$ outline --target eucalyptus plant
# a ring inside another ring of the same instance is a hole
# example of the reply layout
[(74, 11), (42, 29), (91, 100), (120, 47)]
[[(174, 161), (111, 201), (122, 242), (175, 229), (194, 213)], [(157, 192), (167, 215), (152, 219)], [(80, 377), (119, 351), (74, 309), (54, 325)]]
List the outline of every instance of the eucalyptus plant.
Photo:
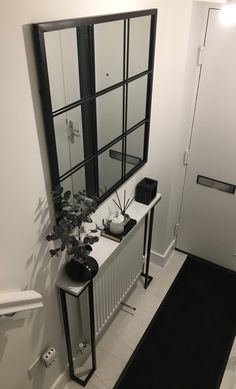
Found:
[(98, 236), (90, 235), (98, 231), (95, 229), (91, 230), (87, 234), (84, 227), (84, 223), (91, 223), (92, 220), (90, 215), (96, 211), (97, 207), (96, 201), (87, 197), (86, 194), (80, 192), (77, 194), (72, 195), (71, 191), (64, 191), (63, 186), (57, 186), (53, 192), (52, 198), (56, 211), (56, 218), (57, 224), (53, 226), (53, 231), (48, 235), (46, 237), (47, 241), (60, 241), (59, 246), (50, 250), (51, 257), (58, 256), (59, 252), (66, 250), (69, 256), (73, 256), (74, 259), (81, 259), (89, 255), (92, 250), (91, 245), (99, 240)]

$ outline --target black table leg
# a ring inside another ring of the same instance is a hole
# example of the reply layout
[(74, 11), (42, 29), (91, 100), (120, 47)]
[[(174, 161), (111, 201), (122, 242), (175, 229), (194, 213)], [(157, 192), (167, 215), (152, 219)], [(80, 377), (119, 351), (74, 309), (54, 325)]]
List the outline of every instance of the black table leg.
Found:
[(66, 294), (64, 290), (60, 289), (60, 294), (61, 302), (62, 312), (64, 327), (65, 336), (67, 349), (68, 358), (69, 366), (70, 377), (72, 378), (74, 375), (74, 371), (73, 360), (71, 342), (69, 326), (68, 315), (66, 300)]
[[(144, 240), (144, 245), (143, 252), (145, 257), (146, 255), (146, 259), (143, 271), (141, 274), (144, 278), (144, 287), (146, 290), (153, 278), (149, 274), (149, 269), (150, 259), (151, 249), (152, 235), (153, 227), (154, 211), (154, 207), (156, 206), (153, 206), (150, 211), (150, 216), (146, 215), (145, 220)], [(148, 237), (147, 234), (147, 230), (148, 232)], [(146, 248), (146, 244), (147, 246), (147, 251)]]
[(94, 311), (94, 307), (93, 288), (93, 282), (92, 280), (89, 284), (88, 288), (89, 296), (89, 306), (90, 326), (91, 347), (92, 361), (92, 367), (91, 374), (95, 371), (96, 367), (96, 352), (95, 333), (95, 328)]
[[(62, 289), (60, 289), (60, 293), (62, 312), (64, 327), (65, 335), (67, 350), (69, 366), (69, 370), (71, 379), (83, 386), (85, 386), (94, 372), (96, 368), (96, 355), (95, 332), (94, 311), (93, 292), (93, 283), (91, 280), (88, 285), (83, 291), (82, 293), (88, 288), (89, 309), (90, 327), (91, 346), (92, 364), (92, 368), (84, 381), (75, 375), (73, 359), (71, 340), (69, 324), (68, 313), (66, 299), (66, 292)], [(79, 297), (72, 296), (78, 299)]]

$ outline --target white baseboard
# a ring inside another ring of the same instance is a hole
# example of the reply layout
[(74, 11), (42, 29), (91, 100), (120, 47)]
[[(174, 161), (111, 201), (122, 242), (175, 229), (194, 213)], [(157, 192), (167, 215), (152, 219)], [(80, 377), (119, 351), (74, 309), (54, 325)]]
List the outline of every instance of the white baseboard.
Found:
[(164, 253), (165, 254), (161, 254), (154, 251), (151, 251), (151, 257), (150, 257), (152, 262), (162, 267), (165, 266), (165, 265), (174, 249), (175, 243), (175, 238), (170, 244)]

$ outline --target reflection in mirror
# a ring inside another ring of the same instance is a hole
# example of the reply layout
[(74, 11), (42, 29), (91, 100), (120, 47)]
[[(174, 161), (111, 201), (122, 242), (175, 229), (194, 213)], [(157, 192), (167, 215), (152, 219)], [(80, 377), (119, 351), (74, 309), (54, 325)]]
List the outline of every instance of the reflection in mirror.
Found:
[(122, 158), (113, 158), (111, 154), (111, 150), (118, 152), (119, 156), (123, 155), (122, 154), (122, 141), (119, 141), (109, 149), (99, 155), (98, 159), (99, 173), (99, 194), (100, 196), (107, 192), (108, 190), (122, 178)]
[[(88, 288), (80, 295), (79, 299), (75, 297), (68, 294), (66, 296), (66, 300), (67, 304), (68, 314), (71, 319), (69, 322), (69, 331), (71, 339), (71, 349), (74, 368), (75, 375), (83, 381), (86, 379), (92, 368), (91, 346), (91, 333), (89, 313)], [(84, 349), (80, 350), (79, 346), (77, 345), (84, 344)]]
[(94, 29), (95, 53), (95, 71), (96, 87), (96, 91), (102, 90), (123, 80), (123, 56), (124, 22), (124, 20), (117, 21), (95, 24)]
[(130, 25), (129, 48), (129, 78), (144, 71), (148, 70), (149, 64), (149, 54), (150, 36), (151, 16), (141, 16), (143, 17), (131, 18), (130, 21)]
[(66, 116), (67, 115), (63, 114), (62, 115), (55, 117), (54, 120), (55, 135), (57, 152), (57, 156), (59, 168), (59, 174), (60, 176), (66, 172), (71, 168), (71, 164), (69, 150), (68, 129), (66, 120)]
[(60, 185), (63, 187), (65, 193), (66, 190), (67, 191), (72, 191), (70, 192), (74, 193), (73, 191), (72, 176), (69, 177), (63, 181), (59, 183), (61, 184)]
[(56, 142), (58, 162), (59, 166), (59, 172), (60, 176), (65, 173), (77, 164), (84, 160), (84, 154), (83, 135), (81, 115), (81, 107), (77, 107), (75, 108), (55, 117), (54, 118), (54, 125)]
[(141, 163), (144, 157), (144, 134), (145, 126), (143, 125), (131, 133), (127, 135), (126, 148), (126, 174), (130, 172), (133, 169), (140, 163)]
[(123, 88), (118, 88), (97, 98), (96, 104), (97, 112), (97, 128), (98, 150), (122, 134), (122, 120), (123, 98)]
[(127, 124), (127, 129), (129, 129), (138, 123), (146, 118), (146, 106), (147, 84), (147, 76), (144, 76), (133, 81), (128, 84), (128, 101)]
[(79, 169), (79, 170), (72, 174), (72, 191), (74, 194), (79, 192), (86, 192), (86, 188), (85, 171), (85, 167), (83, 167)]
[(47, 32), (44, 34), (47, 63), (51, 97), (52, 109), (55, 110), (80, 99), (80, 86), (79, 79), (78, 60), (77, 39), (76, 28), (72, 28), (68, 29)]
[(81, 192), (86, 191), (85, 171), (85, 169), (86, 168), (82, 167), (70, 176), (62, 181), (61, 184), (61, 185), (64, 189), (64, 191), (68, 191), (68, 190), (72, 192), (72, 194), (77, 194), (80, 190)]

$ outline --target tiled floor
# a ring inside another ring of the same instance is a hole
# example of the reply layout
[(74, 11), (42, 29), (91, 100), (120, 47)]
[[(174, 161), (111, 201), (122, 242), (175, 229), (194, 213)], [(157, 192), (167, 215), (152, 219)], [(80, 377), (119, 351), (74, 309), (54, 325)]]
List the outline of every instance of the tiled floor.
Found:
[[(164, 268), (158, 266), (151, 263), (150, 268), (150, 273), (154, 278), (147, 290), (144, 289), (140, 281), (127, 301), (127, 303), (136, 307), (136, 310), (134, 314), (128, 309), (123, 308), (118, 314), (102, 338), (97, 346), (97, 369), (87, 385), (85, 389), (112, 389), (119, 376), (145, 330), (160, 304), (185, 260), (186, 256), (178, 252), (173, 252), (168, 262)], [(235, 341), (220, 389), (236, 389), (234, 382), (236, 379), (235, 367), (236, 363), (236, 343)], [(63, 389), (77, 389), (81, 386), (71, 381)]]

